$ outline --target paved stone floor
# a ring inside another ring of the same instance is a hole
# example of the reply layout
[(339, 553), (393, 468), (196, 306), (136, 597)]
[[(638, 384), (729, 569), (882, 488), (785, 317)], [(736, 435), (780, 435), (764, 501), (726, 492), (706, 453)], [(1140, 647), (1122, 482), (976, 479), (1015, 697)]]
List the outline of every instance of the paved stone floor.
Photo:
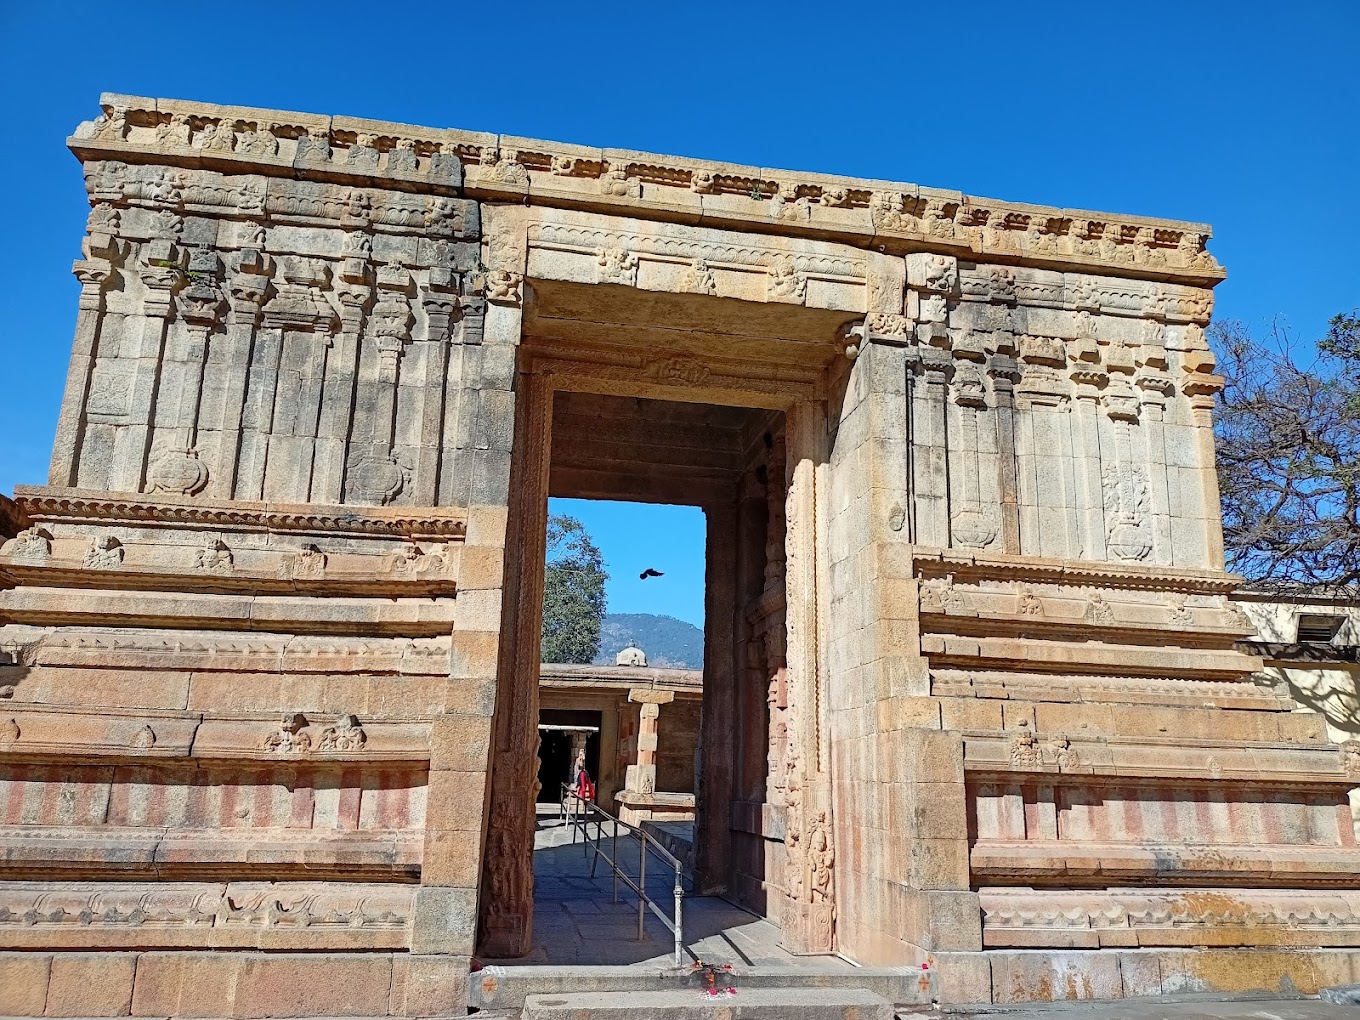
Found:
[[(614, 882), (608, 864), (601, 858), (592, 879), (590, 858), (579, 839), (572, 843), (572, 828), (559, 821), (556, 806), (540, 805), (534, 857), (535, 884), (534, 949), (526, 958), (493, 962), (505, 965), (611, 965), (666, 966), (673, 961), (673, 935), (650, 911), (646, 914), (643, 941), (637, 939), (638, 898), (620, 883), (618, 901), (614, 902)], [(851, 965), (836, 957), (796, 957), (781, 948), (778, 926), (721, 898), (690, 895), (687, 887), (683, 903), (684, 965), (699, 959), (710, 963), (749, 967), (806, 967), (821, 970), (852, 970)], [(669, 913), (675, 876), (654, 856), (648, 859), (647, 893)], [(619, 856), (629, 874), (637, 879), (639, 844), (635, 837), (619, 837)]]

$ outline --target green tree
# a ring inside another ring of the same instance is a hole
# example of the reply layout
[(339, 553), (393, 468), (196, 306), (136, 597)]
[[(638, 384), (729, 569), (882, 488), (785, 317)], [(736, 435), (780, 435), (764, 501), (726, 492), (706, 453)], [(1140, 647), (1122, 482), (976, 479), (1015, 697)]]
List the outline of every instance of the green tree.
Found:
[(567, 515), (551, 515), (548, 519), (541, 652), (541, 662), (589, 664), (599, 650), (602, 619), (606, 608), (605, 582), (608, 578), (601, 553), (580, 521)]
[(1215, 324), (1210, 331), (1225, 383), (1216, 418), (1217, 459), (1228, 567), (1261, 587), (1299, 586), (1354, 591), (1360, 583), (1360, 318), (1355, 314), (1334, 316), (1324, 339), (1304, 347), (1294, 344), (1286, 331), (1277, 326), (1266, 338), (1253, 337), (1240, 323)]

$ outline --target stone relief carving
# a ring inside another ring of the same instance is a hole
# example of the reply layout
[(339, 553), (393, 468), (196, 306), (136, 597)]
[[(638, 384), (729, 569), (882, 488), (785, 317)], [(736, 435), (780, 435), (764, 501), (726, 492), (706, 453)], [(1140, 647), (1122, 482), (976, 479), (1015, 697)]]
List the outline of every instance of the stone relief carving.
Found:
[(997, 528), (976, 504), (954, 512), (951, 516), (951, 532), (956, 542), (960, 545), (973, 548), (984, 548), (996, 539)]
[(199, 458), (198, 450), (187, 449), (167, 450), (153, 461), (148, 474), (151, 491), (182, 495), (195, 495), (205, 488), (209, 479), (208, 469)]
[(193, 566), (195, 570), (205, 573), (225, 575), (233, 573), (234, 559), (232, 551), (221, 538), (213, 537), (208, 539), (204, 546), (195, 553)]
[(703, 385), (709, 378), (711, 373), (708, 367), (698, 360), (684, 356), (676, 356), (653, 361), (648, 365), (647, 375), (661, 382), (691, 386)]
[(327, 557), (315, 544), (307, 544), (299, 550), (284, 557), (278, 572), (278, 577), (290, 579), (319, 579), (325, 576)]
[(302, 713), (293, 713), (283, 716), (278, 727), (264, 735), (260, 745), (263, 750), (282, 755), (300, 755), (310, 751), (312, 744), (311, 736), (305, 730), (309, 723)]
[(132, 750), (149, 750), (155, 747), (157, 740), (154, 730), (148, 725), (144, 725), (134, 733), (127, 743)]
[(486, 300), (496, 304), (518, 305), (521, 299), (522, 275), (501, 269), (489, 271), (486, 277)]
[(614, 247), (601, 250), (597, 256), (598, 282), (635, 286), (637, 281), (638, 259), (636, 255), (626, 249)]
[(528, 187), (530, 180), (528, 169), (516, 160), (518, 154), (513, 151), (503, 151), (495, 147), (487, 146), (482, 149), (480, 155), (480, 163), (485, 175), (496, 181), (519, 187)]
[(1037, 739), (1032, 731), (1025, 729), (1015, 735), (1011, 743), (1010, 754), (1010, 759), (1012, 766), (1020, 768), (1035, 768), (1041, 764), (1041, 754)]
[(712, 296), (717, 293), (716, 283), (711, 269), (707, 261), (701, 257), (696, 257), (685, 270), (681, 279), (681, 289), (685, 292)]
[(1186, 627), (1193, 625), (1194, 619), (1193, 611), (1186, 604), (1186, 597), (1183, 593), (1174, 597), (1172, 602), (1168, 609), (1168, 623), (1173, 626)]
[(964, 613), (969, 611), (971, 607), (965, 595), (954, 587), (953, 574), (943, 578), (934, 578), (921, 581), (919, 599), (921, 612), (934, 613)]
[(1230, 626), (1245, 633), (1250, 633), (1255, 630), (1255, 626), (1244, 609), (1230, 598), (1225, 595), (1220, 597), (1220, 605), (1223, 612), (1227, 614)]
[(775, 256), (769, 267), (768, 290), (769, 300), (802, 303), (806, 296), (807, 274), (799, 270), (796, 261), (786, 255)]
[(335, 724), (323, 729), (316, 747), (319, 752), (351, 752), (363, 750), (367, 740), (366, 735), (355, 716), (347, 714), (340, 717)]
[(608, 195), (638, 199), (642, 197), (642, 187), (639, 179), (635, 176), (629, 176), (626, 167), (611, 167), (603, 173), (599, 180), (602, 193)]
[(1050, 759), (1062, 769), (1076, 768), (1080, 763), (1079, 755), (1071, 746), (1071, 741), (1064, 735), (1058, 734), (1051, 737), (1047, 743), (1047, 750)]
[(1085, 617), (1090, 623), (1100, 626), (1111, 626), (1116, 622), (1114, 611), (1110, 604), (1105, 601), (1102, 592), (1096, 591), (1089, 596)]
[(409, 471), (390, 453), (380, 449), (369, 449), (351, 468), (346, 479), (346, 502), (374, 505), (388, 505), (398, 497), (408, 484)]
[(1135, 561), (1145, 559), (1152, 550), (1152, 542), (1148, 525), (1148, 483), (1146, 470), (1142, 466), (1125, 467), (1118, 464), (1110, 464), (1105, 467), (1102, 477), (1102, 491), (1106, 513), (1107, 547), (1121, 559)]
[(260, 748), (274, 754), (299, 756), (314, 753), (351, 753), (364, 750), (367, 742), (367, 736), (356, 716), (349, 714), (341, 715), (335, 723), (322, 729), (315, 740), (310, 732), (310, 721), (301, 713), (292, 713), (282, 717), (280, 725), (262, 738)]
[(62, 928), (97, 931), (110, 928), (240, 929), (319, 928), (400, 930), (410, 923), (411, 890), (374, 885), (330, 887), (321, 883), (233, 883), (224, 894), (220, 885), (161, 887), (145, 883), (111, 882), (93, 889), (83, 883), (72, 886), (49, 882), (11, 883), (0, 891), (0, 925), (31, 930)]
[(14, 743), (20, 739), (22, 732), (15, 718), (12, 717), (0, 722), (0, 746)]
[(448, 560), (445, 548), (441, 546), (428, 549), (423, 549), (413, 543), (405, 543), (397, 550), (386, 557), (386, 569), (391, 573), (406, 576), (415, 576), (442, 575), (448, 571)]
[(32, 525), (0, 546), (0, 553), (8, 556), (17, 562), (38, 563), (46, 561), (50, 556), (52, 548), (52, 536), (50, 532), (38, 525)]
[(1044, 613), (1044, 602), (1028, 585), (1023, 585), (1019, 592), (1017, 610), (1018, 615), (1036, 617), (1042, 617)]
[(125, 549), (116, 537), (109, 533), (92, 538), (82, 561), (84, 566), (91, 569), (117, 569), (121, 567), (124, 559)]
[(1342, 771), (1349, 777), (1360, 779), (1360, 741), (1354, 740), (1347, 740), (1340, 744), (1339, 749)]

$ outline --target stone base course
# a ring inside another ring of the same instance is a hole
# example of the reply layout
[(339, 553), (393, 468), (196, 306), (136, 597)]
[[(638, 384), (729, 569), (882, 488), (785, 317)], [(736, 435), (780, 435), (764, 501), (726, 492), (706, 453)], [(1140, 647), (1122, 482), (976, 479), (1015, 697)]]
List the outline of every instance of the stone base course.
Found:
[(358, 954), (279, 954), (244, 952), (199, 953), (150, 951), (139, 953), (0, 953), (0, 1015), (64, 1017), (215, 1017), (228, 1018), (389, 1016), (398, 1017), (438, 1017), (465, 1014), (469, 960), (465, 957), (380, 953)]

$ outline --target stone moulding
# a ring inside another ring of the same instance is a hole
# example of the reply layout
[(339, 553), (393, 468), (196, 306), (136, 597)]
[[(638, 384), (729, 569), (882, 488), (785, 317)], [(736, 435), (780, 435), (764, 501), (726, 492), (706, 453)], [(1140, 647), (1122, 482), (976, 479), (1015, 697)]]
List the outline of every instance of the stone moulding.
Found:
[(724, 290), (715, 283), (725, 272), (765, 278), (766, 295), (777, 301), (805, 303), (808, 282), (820, 282), (850, 292), (828, 306), (856, 312), (864, 305), (859, 293), (868, 281), (867, 260), (824, 251), (790, 252), (787, 248), (760, 245), (758, 236), (748, 235), (739, 243), (718, 244), (688, 236), (673, 236), (659, 226), (646, 232), (551, 222), (529, 224), (527, 235), (532, 275), (534, 252), (582, 256), (576, 276), (589, 283), (596, 270), (586, 271), (586, 265), (607, 258), (611, 252), (622, 252), (632, 259), (631, 277), (606, 280), (639, 285), (638, 257), (687, 273), (678, 289), (724, 296)]
[[(1337, 784), (1354, 785), (1355, 777), (1347, 774), (1334, 745), (1200, 740), (1192, 747), (1171, 738), (1165, 740), (1143, 737), (1085, 737), (1069, 734), (1032, 733), (1035, 753), (1027, 758), (1018, 758), (1014, 751), (1024, 731), (967, 736), (964, 741), (964, 768), (971, 773), (1010, 772), (1044, 774), (1073, 773), (1087, 777), (1102, 776), (1114, 778), (1175, 776), (1179, 778), (1214, 781), (1226, 779), (1280, 783), (1301, 783), (1316, 787)], [(1060, 735), (1071, 756), (1072, 764), (1060, 765), (1048, 744)]]
[(302, 595), (252, 595), (144, 590), (138, 599), (128, 599), (115, 590), (88, 588), (77, 594), (59, 587), (24, 586), (0, 591), (0, 619), (39, 626), (88, 623), (105, 626), (238, 630), (314, 635), (329, 634), (433, 638), (450, 633), (456, 613), (453, 599), (391, 598), (379, 595), (333, 597), (325, 601)]
[(1161, 890), (1116, 889), (1075, 892), (1020, 890), (983, 887), (980, 892), (985, 947), (1048, 947), (1059, 943), (1073, 947), (1200, 946), (1360, 946), (1360, 895), (1350, 891), (1286, 891), (1232, 888)]
[(1183, 677), (1162, 677), (1066, 675), (1062, 684), (1055, 684), (1051, 674), (954, 669), (931, 669), (931, 693), (935, 696), (1069, 703), (1115, 703), (1202, 708), (1211, 706), (1250, 710), (1289, 711), (1294, 706), (1291, 697), (1278, 692), (1274, 685), (1263, 687), (1256, 681), (1209, 681)]
[(1238, 576), (1219, 571), (1209, 571), (1160, 566), (1142, 566), (1111, 562), (1061, 560), (1021, 556), (996, 557), (945, 550), (922, 550), (914, 554), (913, 560), (919, 572), (929, 577), (950, 572), (959, 578), (980, 578), (1059, 583), (1077, 586), (1096, 586), (1137, 590), (1162, 590), (1198, 594), (1229, 594), (1237, 590), (1243, 580)]
[(356, 661), (362, 661), (366, 676), (448, 676), (449, 638), (348, 638), (341, 636), (296, 635), (288, 637), (266, 633), (229, 633), (190, 629), (168, 632), (100, 626), (88, 628), (66, 627), (44, 635), (17, 655), (28, 665), (96, 667), (118, 666), (141, 668), (152, 662), (158, 669), (190, 669), (200, 673), (247, 671), (284, 672), (293, 675), (344, 673), (352, 670)]
[(95, 520), (108, 525), (153, 523), (158, 526), (231, 531), (274, 532), (322, 532), (340, 537), (386, 537), (416, 539), (464, 539), (467, 524), (462, 512), (443, 514), (426, 510), (418, 516), (397, 508), (280, 504), (241, 502), (217, 503), (159, 498), (155, 500), (111, 497), (109, 493), (16, 486), (14, 504), (18, 525), (25, 526), (37, 522), (78, 522)]
[(370, 949), (405, 948), (416, 888), (395, 883), (221, 882), (0, 882), (0, 939), (10, 948), (86, 948), (93, 933), (104, 948), (145, 946), (235, 948), (239, 947), (282, 948), (305, 944), (310, 948), (333, 944)]
[(1040, 265), (1091, 265), (1116, 275), (1215, 283), (1226, 274), (1205, 247), (1212, 233), (1207, 225), (1002, 202), (910, 184), (711, 163), (684, 158), (343, 118), (106, 94), (101, 97), (102, 117), (81, 125), (67, 144), (84, 160), (109, 159), (366, 184), (455, 193), (461, 184), (469, 197), (584, 208), (625, 210), (634, 215), (847, 239), (901, 251), (913, 247)]
[(970, 853), (970, 870), (975, 881), (993, 885), (1012, 881), (1019, 885), (1153, 882), (1168, 885), (1229, 882), (1283, 888), (1350, 884), (1353, 874), (1355, 845), (1318, 847), (1260, 843), (1252, 845), (1206, 841), (1127, 841), (1037, 840), (1019, 841), (978, 840)]
[[(199, 713), (95, 712), (46, 709), (40, 706), (9, 704), (0, 712), (0, 722), (13, 721), (18, 737), (0, 740), (0, 758), (41, 759), (75, 757), (108, 759), (177, 758), (271, 761), (285, 759), (302, 764), (323, 764), (337, 761), (422, 763), (430, 758), (430, 725), (423, 723), (361, 721), (352, 716), (340, 716), (341, 723), (332, 715), (303, 716), (299, 731), (307, 735), (307, 746), (292, 755), (268, 744), (268, 737), (281, 728), (277, 716), (253, 719), (219, 718)], [(328, 731), (338, 731), (340, 736), (357, 729), (359, 739), (327, 739)]]
[(367, 573), (359, 571), (335, 572), (316, 578), (290, 578), (264, 571), (235, 570), (230, 574), (197, 574), (187, 568), (182, 570), (124, 568), (114, 572), (85, 568), (74, 562), (65, 563), (52, 559), (41, 565), (24, 563), (0, 554), (0, 584), (67, 587), (72, 589), (105, 588), (132, 591), (152, 591), (217, 592), (231, 594), (302, 594), (324, 596), (454, 597), (458, 589), (455, 580), (448, 577), (426, 577), (418, 575), (391, 575), (379, 568)]
[(103, 873), (185, 880), (224, 873), (281, 879), (293, 876), (339, 879), (343, 881), (409, 881), (419, 877), (423, 838), (415, 829), (384, 829), (347, 832), (279, 827), (242, 827), (194, 828), (178, 825), (167, 828), (131, 825), (24, 825), (0, 826), (0, 837), (7, 851), (0, 861), (0, 874), (12, 874), (17, 878), (35, 878), (42, 874), (75, 879)]

